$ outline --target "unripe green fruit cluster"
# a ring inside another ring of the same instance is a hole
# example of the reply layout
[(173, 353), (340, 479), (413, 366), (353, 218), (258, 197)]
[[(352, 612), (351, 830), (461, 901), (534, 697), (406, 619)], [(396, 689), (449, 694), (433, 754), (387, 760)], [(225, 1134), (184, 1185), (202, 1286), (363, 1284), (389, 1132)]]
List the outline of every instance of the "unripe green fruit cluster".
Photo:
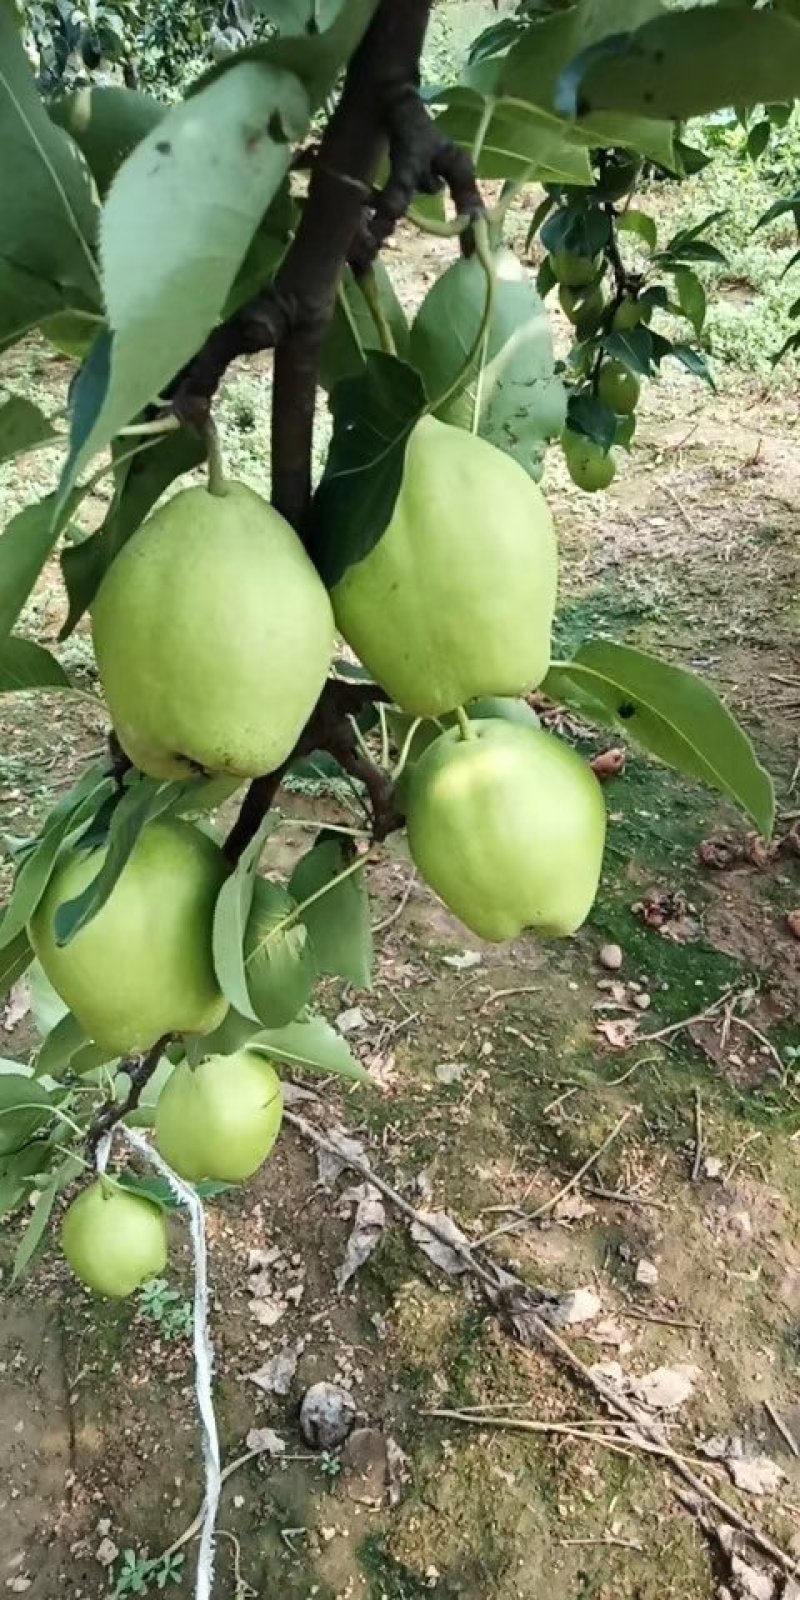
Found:
[[(516, 460), (477, 437), (426, 416), (414, 428), (407, 443), (403, 479), (390, 521), (378, 542), (327, 592), (292, 528), (253, 491), (234, 483), (222, 494), (195, 487), (177, 494), (145, 522), (110, 567), (93, 607), (92, 624), (99, 669), (120, 741), (136, 766), (156, 779), (175, 779), (199, 771), (249, 778), (274, 770), (289, 757), (323, 687), (337, 629), (398, 708), (414, 717), (452, 721), (412, 766), (407, 783), (408, 842), (421, 873), (465, 924), (487, 940), (508, 939), (529, 928), (545, 935), (569, 935), (584, 921), (597, 889), (606, 821), (600, 788), (589, 767), (559, 740), (539, 728), (522, 700), (548, 673), (557, 582), (557, 547), (544, 495)], [(59, 860), (29, 929), (40, 965), (90, 1037), (115, 1055), (148, 1050), (166, 1035), (215, 1033), (229, 1011), (212, 958), (214, 910), (229, 867), (215, 842), (188, 823), (165, 820), (146, 824), (100, 913), (64, 943), (64, 905), (81, 894), (104, 863), (105, 849), (68, 848)], [(242, 1182), (268, 1157), (283, 1116), (280, 1082), (272, 1065), (254, 1044), (172, 1069), (155, 1108), (155, 1132), (164, 1159), (189, 1181)], [(64, 1253), (79, 1275), (98, 1292), (123, 1295), (164, 1266), (163, 1217), (149, 1202), (102, 1179), (75, 1200), (64, 1222)], [(295, 907), (285, 890), (258, 881), (243, 943), (250, 1000), (267, 1026), (283, 1026), (307, 1003), (315, 977), (314, 955), (297, 950), (288, 981), (265, 953)], [(590, 285), (595, 263), (566, 269), (578, 286)], [(471, 719), (462, 708), (474, 701), (483, 713)]]

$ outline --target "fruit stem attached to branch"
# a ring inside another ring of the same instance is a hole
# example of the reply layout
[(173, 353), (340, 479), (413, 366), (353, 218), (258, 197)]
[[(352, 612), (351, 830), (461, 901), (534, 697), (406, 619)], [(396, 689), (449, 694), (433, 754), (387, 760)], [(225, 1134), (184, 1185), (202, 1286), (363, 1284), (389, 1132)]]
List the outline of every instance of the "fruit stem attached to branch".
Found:
[(144, 1088), (154, 1073), (167, 1047), (172, 1041), (174, 1035), (168, 1034), (158, 1039), (151, 1049), (142, 1055), (121, 1063), (118, 1070), (126, 1072), (130, 1080), (129, 1092), (124, 1101), (110, 1101), (101, 1109), (90, 1128), (87, 1137), (87, 1148), (93, 1157), (103, 1136), (131, 1113), (138, 1105)]

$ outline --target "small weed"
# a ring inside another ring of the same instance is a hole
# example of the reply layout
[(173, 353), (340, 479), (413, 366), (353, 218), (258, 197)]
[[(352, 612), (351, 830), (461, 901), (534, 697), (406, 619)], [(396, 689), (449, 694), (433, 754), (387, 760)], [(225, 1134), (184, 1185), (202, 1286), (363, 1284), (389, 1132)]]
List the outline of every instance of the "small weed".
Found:
[(342, 1472), (342, 1462), (340, 1457), (331, 1451), (323, 1451), (320, 1456), (319, 1463), (319, 1470), (328, 1483), (330, 1488)]
[(170, 1289), (166, 1280), (161, 1277), (147, 1281), (142, 1287), (138, 1296), (139, 1308), (142, 1314), (158, 1325), (160, 1331), (167, 1340), (174, 1340), (191, 1336), (193, 1325), (193, 1314), (191, 1304), (182, 1299), (178, 1291)]
[(169, 1585), (181, 1582), (185, 1558), (183, 1553), (177, 1553), (154, 1560), (138, 1555), (133, 1548), (124, 1550), (123, 1559), (110, 1600), (119, 1600), (128, 1595), (148, 1595), (155, 1589), (162, 1591)]

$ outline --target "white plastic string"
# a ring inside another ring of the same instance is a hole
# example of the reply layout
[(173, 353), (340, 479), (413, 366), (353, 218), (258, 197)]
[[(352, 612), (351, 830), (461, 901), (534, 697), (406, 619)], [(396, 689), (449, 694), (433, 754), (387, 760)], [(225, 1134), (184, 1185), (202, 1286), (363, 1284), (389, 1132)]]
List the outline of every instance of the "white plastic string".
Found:
[(196, 1573), (195, 1600), (210, 1600), (213, 1583), (215, 1527), (221, 1488), (220, 1453), (212, 1390), (213, 1352), (208, 1323), (209, 1310), (205, 1218), (202, 1203), (197, 1193), (174, 1172), (141, 1134), (122, 1124), (101, 1138), (96, 1153), (97, 1172), (103, 1174), (106, 1170), (114, 1132), (120, 1132), (130, 1146), (165, 1178), (178, 1201), (188, 1210), (194, 1261), (194, 1300), (193, 1345), (195, 1365), (195, 1393), (201, 1422), (205, 1484), (200, 1545)]

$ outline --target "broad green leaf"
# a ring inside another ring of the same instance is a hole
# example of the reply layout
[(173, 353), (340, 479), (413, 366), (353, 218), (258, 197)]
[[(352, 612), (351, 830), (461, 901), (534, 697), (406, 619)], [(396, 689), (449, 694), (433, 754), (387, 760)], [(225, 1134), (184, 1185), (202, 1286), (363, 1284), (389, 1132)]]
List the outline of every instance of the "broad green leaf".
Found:
[(368, 352), (364, 376), (339, 382), (329, 400), (333, 418), (333, 436), (324, 472), (312, 509), (310, 540), (315, 562), (330, 588), (351, 564), (363, 558), (378, 540), (390, 521), (403, 475), (406, 446), (413, 426), (426, 409), (427, 401), (421, 378), (409, 365), (382, 353)]
[[(369, 901), (363, 868), (352, 873), (340, 882), (334, 881), (350, 864), (341, 843), (337, 838), (323, 837), (298, 863), (289, 882), (289, 891), (300, 906), (301, 918), (308, 930), (319, 971), (339, 976), (361, 988), (371, 987), (374, 954), (370, 920)], [(303, 910), (303, 903), (318, 895), (317, 899)]]
[(0, 1075), (0, 1157), (8, 1156), (24, 1146), (51, 1117), (51, 1097), (48, 1091), (31, 1077), (19, 1070), (15, 1073), (4, 1073)]
[(55, 916), (54, 927), (57, 944), (65, 946), (99, 912), (109, 897), (127, 862), (144, 825), (169, 808), (181, 786), (175, 783), (162, 784), (150, 778), (140, 777), (123, 795), (114, 812), (108, 834), (104, 857), (96, 875), (79, 896), (60, 905)]
[(748, 108), (771, 100), (795, 100), (800, 82), (800, 20), (772, 11), (718, 6), (696, 7), (655, 18), (638, 27), (638, 8), (628, 3), (625, 16), (626, 31), (608, 29), (617, 35), (582, 53), (570, 66), (561, 87), (558, 106), (568, 115), (579, 111), (582, 118), (595, 121), (597, 116), (611, 112), (657, 119), (682, 120), (733, 106)]
[(669, 353), (676, 359), (694, 376), (702, 379), (715, 391), (716, 385), (713, 376), (709, 368), (704, 354), (688, 345), (676, 343), (673, 344)]
[(642, 376), (648, 376), (652, 369), (653, 345), (653, 335), (645, 324), (641, 323), (629, 330), (610, 334), (603, 340), (603, 346), (609, 357), (618, 361), (630, 372)]
[[(127, 1169), (116, 1180), (121, 1188), (151, 1200), (166, 1212), (178, 1212), (182, 1204), (175, 1195), (166, 1179), (143, 1177)], [(211, 1181), (202, 1181), (192, 1186), (201, 1200), (209, 1199), (233, 1189), (235, 1185)]]
[(436, 120), (443, 135), (470, 151), (479, 129), (483, 127), (484, 112), (491, 106), (491, 114), (485, 130), (477, 170), (479, 176), (488, 179), (524, 179), (533, 182), (591, 185), (593, 178), (588, 145), (570, 140), (566, 128), (554, 123), (554, 119), (520, 100), (501, 98), (491, 103), (473, 89), (460, 86), (448, 90), (444, 96), (445, 109)]
[(357, 1082), (370, 1083), (369, 1075), (354, 1057), (345, 1040), (322, 1017), (314, 1017), (306, 1021), (295, 1022), (281, 1029), (260, 1031), (248, 1041), (249, 1047), (259, 1049), (274, 1060), (297, 1070), (306, 1070), (325, 1075), (334, 1075)]
[(766, 838), (771, 832), (774, 819), (774, 795), (771, 777), (757, 759), (749, 738), (710, 685), (690, 671), (662, 661), (632, 647), (598, 639), (583, 646), (571, 661), (554, 663), (544, 683), (544, 691), (553, 698), (581, 709), (590, 719), (615, 728), (659, 760), (727, 795), (751, 818)]
[(604, 451), (608, 451), (615, 442), (617, 435), (617, 419), (612, 409), (596, 395), (588, 390), (570, 397), (568, 407), (568, 427), (571, 432), (582, 434), (601, 446)]
[(58, 1076), (70, 1062), (75, 1053), (87, 1043), (87, 1035), (75, 1017), (68, 1011), (48, 1034), (39, 1051), (36, 1061), (35, 1070), (37, 1079), (47, 1076)]
[[(381, 348), (380, 336), (372, 313), (360, 286), (349, 267), (346, 266), (333, 318), (328, 331), (322, 353), (321, 380), (323, 387), (330, 391), (342, 379), (356, 377), (363, 373), (367, 351)], [(394, 340), (397, 355), (406, 359), (409, 343), (409, 332), (407, 320), (388, 273), (381, 261), (377, 260), (373, 268), (379, 299)]]
[(268, 833), (274, 824), (273, 818), (267, 817), (220, 891), (215, 908), (213, 927), (213, 957), (217, 980), (225, 996), (240, 1015), (255, 1022), (260, 1020), (252, 1004), (248, 990), (244, 945), (247, 926), (255, 890), (257, 862)]
[(303, 86), (288, 73), (238, 56), (236, 66), (183, 103), (172, 108), (122, 165), (111, 187), (101, 218), (101, 247), (106, 308), (112, 335), (107, 390), (87, 430), (74, 419), (72, 447), (64, 481), (69, 486), (85, 459), (105, 445), (150, 402), (198, 350), (218, 320), (260, 220), (288, 169), (292, 140), (301, 138), (309, 122), (309, 105)]
[(3, 232), (0, 241), (0, 345), (9, 342), (47, 315), (70, 306), (90, 311), (98, 309), (100, 301), (98, 276), (92, 252), (97, 214), (90, 176), (78, 150), (65, 133), (51, 123), (40, 97), (20, 38), (18, 14), (11, 0), (0, 0), (0, 214)]
[(48, 103), (47, 110), (52, 121), (66, 130), (82, 152), (96, 184), (100, 197), (104, 198), (119, 167), (134, 148), (164, 116), (168, 108), (161, 102), (145, 94), (122, 87), (89, 84)]
[(655, 250), (657, 243), (658, 233), (656, 221), (648, 214), (637, 209), (628, 209), (619, 216), (616, 221), (617, 230), (632, 232), (642, 238), (651, 251)]
[(30, 1190), (32, 1179), (49, 1168), (53, 1155), (53, 1146), (38, 1139), (0, 1162), (0, 1217), (5, 1217), (18, 1208)]
[(76, 1156), (70, 1156), (53, 1172), (41, 1192), (15, 1255), (11, 1283), (16, 1283), (25, 1271), (44, 1239), (47, 1227), (58, 1193), (76, 1178), (83, 1169), (83, 1162)]
[[(561, 433), (565, 422), (566, 396), (563, 382), (555, 374), (550, 320), (527, 272), (512, 251), (503, 249), (497, 253), (495, 305), (485, 349), (467, 388), (436, 413), (442, 420), (474, 431), (477, 409), (477, 432), (516, 459), (535, 479), (541, 476), (547, 441)], [(486, 298), (485, 276), (476, 257), (458, 260), (433, 284), (413, 324), (409, 354), (432, 399), (446, 390), (463, 367), (478, 335)]]
[(211, 1055), (229, 1055), (247, 1043), (262, 1027), (261, 1022), (242, 1016), (232, 1005), (222, 1022), (212, 1034), (204, 1036), (192, 1035), (185, 1038), (185, 1055), (190, 1065), (194, 1066)]
[(686, 316), (691, 323), (697, 336), (701, 334), (705, 320), (707, 299), (705, 289), (696, 274), (689, 267), (679, 267), (674, 270), (674, 279), (679, 303)]
[[(569, 10), (536, 22), (511, 49), (502, 65), (499, 78), (500, 93), (525, 102), (552, 116), (554, 125), (593, 145), (628, 147), (672, 171), (676, 164), (673, 127), (665, 112), (658, 115), (666, 120), (656, 121), (651, 116), (599, 111), (576, 120), (576, 107), (565, 94), (559, 103), (557, 96), (564, 72), (580, 51), (620, 32), (619, 0), (584, 0)], [(625, 23), (629, 28), (664, 14), (660, 0), (626, 0)]]
[(0, 407), (0, 463), (31, 450), (44, 443), (57, 437), (56, 431), (39, 407), (24, 397), (13, 395)]
[(317, 965), (308, 930), (304, 923), (290, 920), (296, 908), (296, 902), (286, 890), (271, 882), (258, 878), (255, 883), (244, 939), (245, 972), (248, 995), (255, 1015), (267, 1027), (281, 1027), (292, 1021), (309, 1001), (317, 975)]
[[(347, 0), (333, 11), (331, 0), (321, 0), (325, 16), (315, 15), (313, 20), (323, 31), (284, 36), (250, 46), (219, 62), (192, 86), (190, 93), (203, 92), (206, 86), (244, 63), (266, 64), (292, 74), (304, 84), (313, 110), (321, 105), (334, 86), (341, 70), (349, 60), (370, 23), (380, 0)], [(257, 0), (257, 8), (269, 15), (268, 5), (272, 0)]]
[(55, 1028), (57, 1024), (68, 1012), (68, 1008), (47, 978), (38, 960), (34, 960), (30, 968), (28, 980), (31, 998), (31, 1014), (38, 1036), (43, 1040)]
[(183, 428), (167, 435), (155, 445), (146, 446), (132, 455), (122, 451), (128, 458), (117, 466), (114, 498), (104, 521), (98, 532), (62, 550), (61, 564), (69, 600), (69, 612), (59, 637), (67, 637), (93, 600), (104, 575), (113, 560), (172, 482), (201, 463), (206, 453), (202, 440), (196, 432)]
[[(0, 949), (0, 998), (4, 997), (18, 980), (25, 974), (33, 959), (33, 953), (25, 929), (23, 929)], [(3, 929), (4, 918), (0, 923), (0, 934)]]
[(80, 491), (74, 491), (56, 516), (56, 497), (50, 495), (25, 507), (13, 517), (0, 535), (0, 641), (9, 635), (37, 579), (39, 574), (67, 523), (80, 496)]
[(0, 927), (0, 950), (16, 938), (28, 923), (47, 886), (59, 853), (69, 835), (94, 816), (114, 790), (113, 780), (99, 769), (91, 769), (65, 798), (54, 807), (46, 820), (40, 836), (26, 856), (17, 874), (13, 890)]
[(0, 694), (21, 692), (36, 689), (70, 689), (72, 685), (60, 664), (47, 650), (32, 641), (11, 636), (0, 642)]

